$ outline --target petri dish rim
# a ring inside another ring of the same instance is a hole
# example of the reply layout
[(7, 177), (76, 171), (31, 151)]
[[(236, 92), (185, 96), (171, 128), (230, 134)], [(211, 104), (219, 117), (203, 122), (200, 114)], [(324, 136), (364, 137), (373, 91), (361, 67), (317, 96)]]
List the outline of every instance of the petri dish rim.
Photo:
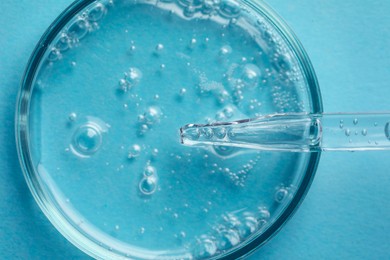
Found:
[[(17, 149), (21, 167), (28, 186), (35, 200), (45, 215), (58, 231), (80, 250), (95, 258), (123, 258), (123, 255), (109, 250), (97, 244), (92, 237), (89, 237), (71, 223), (44, 186), (31, 157), (31, 149), (29, 137), (29, 117), (30, 97), (32, 93), (34, 80), (42, 60), (51, 43), (73, 17), (98, 0), (76, 0), (58, 16), (45, 32), (36, 46), (29, 60), (21, 82), (16, 104), (15, 123), (15, 132)], [(258, 12), (271, 23), (295, 54), (306, 78), (309, 89), (310, 100), (310, 113), (321, 113), (323, 109), (321, 95), (317, 79), (312, 65), (304, 49), (296, 36), (279, 15), (272, 10), (267, 4), (259, 0), (240, 0)], [(258, 236), (242, 245), (238, 249), (219, 255), (215, 259), (238, 259), (252, 253), (276, 234), (294, 213), (302, 202), (313, 180), (320, 158), (321, 152), (311, 153), (304, 175), (295, 195), (289, 204), (271, 226)]]

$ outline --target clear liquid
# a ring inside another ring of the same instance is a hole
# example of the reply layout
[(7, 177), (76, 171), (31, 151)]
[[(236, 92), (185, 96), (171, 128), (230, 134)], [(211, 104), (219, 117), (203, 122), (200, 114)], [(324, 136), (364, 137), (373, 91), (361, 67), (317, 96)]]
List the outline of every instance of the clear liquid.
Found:
[[(81, 230), (98, 241), (105, 247), (135, 258), (146, 258), (166, 256), (173, 259), (207, 258), (225, 254), (239, 247), (268, 228), (290, 202), (306, 170), (309, 155), (294, 153), (262, 153), (252, 150), (223, 147), (215, 147), (207, 149), (185, 147), (180, 144), (179, 127), (190, 122), (210, 122), (241, 119), (272, 113), (310, 111), (309, 89), (296, 58), (284, 41), (266, 20), (247, 7), (243, 8), (231, 1), (189, 3), (185, 1), (173, 2), (143, 2), (115, 1), (114, 5), (101, 4), (68, 27), (71, 33), (59, 36), (41, 66), (35, 82), (30, 112), (30, 127), (33, 158), (40, 173), (64, 210), (70, 214)], [(118, 249), (117, 240), (126, 244), (122, 249)]]

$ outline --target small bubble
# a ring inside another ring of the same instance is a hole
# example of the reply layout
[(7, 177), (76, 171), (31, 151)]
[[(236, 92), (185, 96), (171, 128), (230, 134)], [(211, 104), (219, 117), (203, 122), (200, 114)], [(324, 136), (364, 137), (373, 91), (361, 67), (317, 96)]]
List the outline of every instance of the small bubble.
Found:
[(152, 150), (152, 154), (155, 158), (157, 156), (159, 152), (157, 148), (155, 148)]
[(223, 57), (228, 55), (232, 53), (232, 48), (230, 46), (226, 45), (225, 45), (221, 47), (219, 51), (220, 56)]
[(156, 170), (153, 166), (147, 165), (145, 168), (143, 173), (145, 177), (148, 177), (156, 174)]
[(192, 38), (189, 43), (188, 46), (189, 49), (193, 49), (195, 46), (197, 42), (198, 41), (194, 38)]
[(213, 136), (213, 130), (210, 128), (206, 128), (202, 129), (202, 135), (207, 139), (211, 139)]
[(183, 11), (184, 16), (188, 17), (189, 18), (193, 17), (196, 11), (195, 7), (194, 7), (190, 5), (190, 6), (185, 7)]
[(179, 95), (182, 96), (184, 96), (186, 94), (187, 90), (185, 88), (181, 88), (179, 91)]
[(55, 61), (56, 61), (62, 58), (62, 55), (59, 49), (53, 47), (50, 51), (48, 55), (47, 59), (52, 62)]
[(119, 225), (116, 225), (115, 228), (117, 230), (119, 230), (120, 229)]
[(221, 139), (225, 138), (227, 130), (226, 132), (226, 128), (222, 127), (216, 127), (218, 128), (214, 128), (213, 131), (216, 137), (220, 139)]
[(160, 43), (156, 45), (155, 50), (157, 52), (161, 52), (164, 48), (163, 44)]
[(139, 230), (140, 235), (141, 234), (144, 234), (145, 232), (145, 228), (143, 227), (142, 226)]
[(356, 125), (358, 124), (358, 119), (356, 117), (353, 121), (353, 124)]
[(77, 114), (73, 112), (69, 114), (68, 118), (70, 122), (74, 122), (77, 118)]
[(161, 70), (164, 70), (166, 66), (165, 64), (161, 64), (160, 67)]
[(131, 159), (135, 158), (139, 156), (141, 152), (141, 148), (138, 144), (134, 144), (134, 145), (130, 147), (128, 153), (127, 157), (130, 159)]
[(350, 136), (351, 132), (350, 129), (345, 129), (345, 134), (346, 136)]
[(229, 107), (225, 107), (223, 110), (223, 112), (226, 118), (230, 118), (234, 115), (234, 111), (232, 107), (228, 106)]
[(281, 188), (277, 190), (275, 194), (275, 201), (279, 203), (281, 203), (287, 198), (288, 194), (288, 190), (285, 188)]

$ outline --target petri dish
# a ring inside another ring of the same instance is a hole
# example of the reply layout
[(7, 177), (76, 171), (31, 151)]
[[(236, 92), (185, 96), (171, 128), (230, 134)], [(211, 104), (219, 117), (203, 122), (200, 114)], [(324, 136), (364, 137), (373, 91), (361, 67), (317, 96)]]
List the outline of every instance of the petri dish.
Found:
[[(31, 57), (22, 82), (16, 110), (16, 132), (19, 157), (30, 190), (44, 213), (63, 236), (88, 255), (100, 259), (235, 259), (248, 255), (267, 241), (289, 218), (301, 202), (312, 182), (321, 153), (292, 153), (268, 152), (219, 146), (199, 148), (180, 145), (179, 127), (190, 122), (215, 122), (254, 117), (264, 114), (295, 112), (321, 113), (322, 109), (319, 87), (310, 62), (299, 42), (282, 20), (262, 1), (207, 0), (179, 0), (87, 1), (75, 2), (58, 17), (44, 34)], [(206, 135), (223, 137), (230, 134), (227, 130), (216, 132), (211, 131)]]

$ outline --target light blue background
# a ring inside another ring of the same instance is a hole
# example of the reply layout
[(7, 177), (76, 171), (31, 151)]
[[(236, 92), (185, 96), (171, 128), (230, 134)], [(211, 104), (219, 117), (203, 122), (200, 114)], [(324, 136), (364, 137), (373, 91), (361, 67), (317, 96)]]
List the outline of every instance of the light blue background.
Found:
[[(315, 181), (306, 199), (296, 214), (277, 236), (248, 259), (338, 259), (342, 258), (367, 259), (390, 258), (390, 152), (373, 152), (343, 153), (323, 153)], [(325, 112), (350, 111), (390, 111), (390, 15), (390, 1), (382, 0), (294, 0), (268, 0), (269, 4), (283, 17), (294, 30), (305, 47), (315, 67), (321, 87)], [(17, 160), (14, 138), (14, 107), (19, 84), (24, 68), (33, 49), (42, 34), (59, 13), (70, 4), (73, 0), (2, 0), (0, 6), (0, 179), (0, 259), (87, 259), (89, 258), (64, 239), (48, 222), (35, 203), (26, 185)]]

